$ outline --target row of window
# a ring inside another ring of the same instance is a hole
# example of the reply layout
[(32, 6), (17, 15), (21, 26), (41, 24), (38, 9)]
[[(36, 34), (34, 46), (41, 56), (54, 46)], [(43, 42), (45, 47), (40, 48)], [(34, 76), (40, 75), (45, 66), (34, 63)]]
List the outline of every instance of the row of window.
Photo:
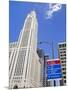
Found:
[(62, 68), (62, 70), (66, 70), (66, 68)]
[(22, 77), (13, 77), (13, 79), (22, 79)]
[(62, 63), (62, 66), (66, 67), (66, 64), (64, 63)]
[(62, 54), (59, 56), (66, 56), (66, 54)]
[(62, 50), (62, 52), (60, 49), (60, 53), (66, 53), (66, 50)]
[(59, 48), (64, 47), (66, 47), (66, 44), (61, 44), (60, 43)]
[(66, 72), (63, 72), (63, 74), (66, 74)]
[(59, 48), (60, 51), (66, 51), (66, 48)]
[(59, 59), (63, 60), (66, 60), (66, 57), (62, 57)]
[(66, 63), (66, 61), (61, 61), (62, 63)]

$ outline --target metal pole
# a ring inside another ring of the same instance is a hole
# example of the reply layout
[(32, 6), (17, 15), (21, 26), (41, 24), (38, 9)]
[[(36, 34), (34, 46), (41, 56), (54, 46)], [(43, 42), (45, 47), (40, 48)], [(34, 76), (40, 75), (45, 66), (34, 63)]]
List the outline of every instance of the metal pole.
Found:
[[(52, 59), (54, 59), (54, 51), (53, 40), (52, 43)], [(54, 86), (56, 86), (56, 84), (55, 80), (50, 83), (53, 83)], [(53, 67), (52, 68), (53, 70)]]
[(54, 51), (53, 40), (52, 43), (52, 59), (54, 59)]

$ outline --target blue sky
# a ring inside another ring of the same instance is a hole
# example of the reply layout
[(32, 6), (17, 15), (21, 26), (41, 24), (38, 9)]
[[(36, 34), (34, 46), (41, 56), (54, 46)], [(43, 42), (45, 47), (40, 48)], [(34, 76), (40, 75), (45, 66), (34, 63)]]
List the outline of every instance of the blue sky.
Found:
[[(37, 15), (38, 23), (38, 42), (41, 41), (45, 41), (52, 42), (53, 40), (54, 46), (54, 57), (57, 58), (58, 56), (58, 46), (57, 46), (59, 42), (63, 42), (66, 41), (66, 5), (63, 4), (61, 9), (56, 12), (53, 13), (52, 18), (51, 16), (48, 20), (47, 17), (46, 13), (49, 9), (49, 4), (47, 3), (36, 3), (24, 2), (10, 1), (9, 4), (10, 4), (9, 7), (9, 42), (12, 42), (17, 41), (20, 32), (23, 27), (24, 22), (27, 15), (29, 13), (33, 10), (35, 10)], [(53, 57), (51, 56), (52, 50), (51, 45), (46, 44), (42, 44), (37, 46), (41, 48), (44, 50), (45, 54), (47, 54), (51, 57), (49, 58)]]

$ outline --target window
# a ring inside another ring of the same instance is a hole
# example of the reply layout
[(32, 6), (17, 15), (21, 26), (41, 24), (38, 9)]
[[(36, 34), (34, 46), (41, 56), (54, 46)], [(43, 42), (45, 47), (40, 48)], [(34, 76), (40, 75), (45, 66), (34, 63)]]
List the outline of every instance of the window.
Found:
[(66, 63), (66, 61), (61, 61), (62, 63)]
[(45, 81), (47, 82), (46, 85), (46, 86), (50, 86), (50, 81)]
[(66, 83), (66, 80), (64, 80), (64, 83)]
[(63, 80), (60, 80), (60, 86), (64, 85), (63, 84)]
[(62, 44), (62, 47), (65, 47), (65, 44)]
[(59, 48), (61, 48), (61, 45), (59, 45)]
[(66, 43), (65, 46), (66, 48)]
[(62, 62), (63, 64), (63, 61)]
[(18, 89), (18, 86), (16, 85), (12, 88), (14, 89)]
[(63, 77), (66, 78), (66, 76)]
[(64, 63), (62, 63), (62, 66), (66, 67), (66, 64)]
[(54, 86), (56, 86), (56, 81), (54, 79)]
[(62, 70), (66, 70), (66, 68), (62, 68)]
[(63, 74), (66, 74), (66, 72), (63, 72)]

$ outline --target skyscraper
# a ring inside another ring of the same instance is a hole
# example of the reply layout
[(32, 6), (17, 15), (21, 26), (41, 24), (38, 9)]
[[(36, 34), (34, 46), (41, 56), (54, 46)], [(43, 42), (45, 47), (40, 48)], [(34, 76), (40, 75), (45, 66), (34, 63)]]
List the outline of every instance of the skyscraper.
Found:
[(21, 30), (18, 41), (13, 43), (10, 43), (9, 56), (10, 61), (9, 62), (9, 88), (19, 88), (34, 87), (39, 87), (40, 85), (40, 65), (39, 58), (37, 54), (37, 35), (38, 25), (35, 11), (32, 11), (31, 13), (27, 15), (23, 28), (23, 30)]
[(61, 61), (62, 74), (63, 80), (63, 84), (66, 85), (66, 42), (62, 42), (58, 44), (59, 57)]

